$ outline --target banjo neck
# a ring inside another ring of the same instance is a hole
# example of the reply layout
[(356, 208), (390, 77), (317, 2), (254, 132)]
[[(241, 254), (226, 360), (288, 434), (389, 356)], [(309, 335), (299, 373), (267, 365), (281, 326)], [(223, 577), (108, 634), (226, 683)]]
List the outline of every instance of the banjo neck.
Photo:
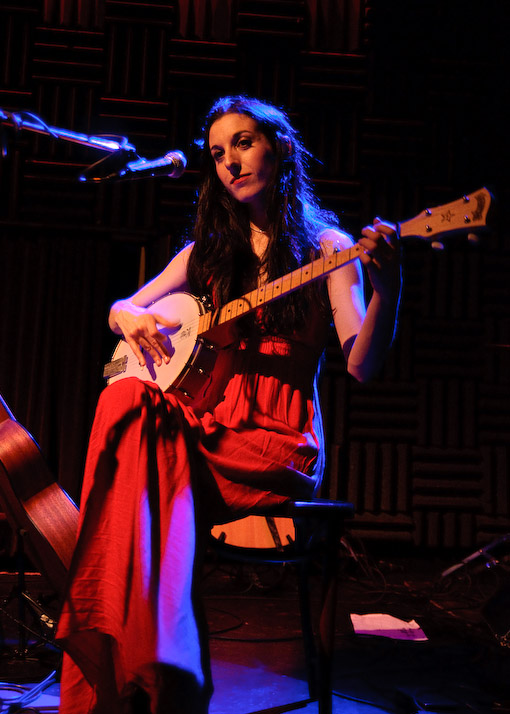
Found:
[(360, 245), (356, 244), (346, 249), (335, 252), (330, 256), (323, 256), (287, 274), (250, 291), (242, 296), (227, 303), (221, 307), (205, 312), (199, 319), (198, 335), (205, 338), (220, 328), (225, 327), (231, 322), (281, 297), (291, 293), (314, 281), (355, 260), (364, 251)]
[[(198, 336), (207, 339), (234, 320), (253, 311), (322, 277), (353, 261), (363, 253), (363, 248), (358, 244), (354, 244), (348, 248), (335, 251), (331, 256), (323, 256), (285, 275), (267, 283), (222, 306), (206, 312), (199, 319)], [(477, 229), (486, 227), (487, 215), (491, 205), (491, 195), (487, 188), (483, 187), (471, 194), (444, 205), (433, 208), (426, 209), (416, 216), (398, 224), (398, 232), (401, 239), (413, 238), (427, 242), (435, 248), (443, 248), (440, 240), (453, 235), (471, 234)]]

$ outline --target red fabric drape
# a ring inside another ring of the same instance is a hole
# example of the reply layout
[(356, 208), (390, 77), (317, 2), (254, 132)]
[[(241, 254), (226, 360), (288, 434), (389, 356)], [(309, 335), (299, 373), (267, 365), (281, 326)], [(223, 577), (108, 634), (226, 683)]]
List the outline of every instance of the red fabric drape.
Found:
[(26, 228), (4, 229), (0, 232), (0, 299), (2, 316), (0, 322), (0, 390), (16, 417), (35, 438), (55, 477), (74, 499), (79, 497), (86, 446), (98, 394), (103, 387), (102, 366), (115, 342), (106, 327), (106, 316), (111, 297), (111, 263), (114, 254), (110, 240), (105, 236), (81, 234), (76, 230), (72, 236), (68, 231), (52, 232)]
[(233, 19), (233, 0), (179, 0), (179, 32), (182, 37), (195, 37), (202, 39), (221, 41), (232, 41), (234, 24)]
[(90, 29), (101, 26), (103, 21), (105, 0), (44, 0), (43, 19), (45, 23), (54, 23), (63, 26), (76, 26)]

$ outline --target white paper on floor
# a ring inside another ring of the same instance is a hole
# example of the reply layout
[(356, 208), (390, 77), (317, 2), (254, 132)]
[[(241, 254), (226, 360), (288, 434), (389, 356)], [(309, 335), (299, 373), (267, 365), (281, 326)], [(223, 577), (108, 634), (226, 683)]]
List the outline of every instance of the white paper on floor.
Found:
[(356, 634), (379, 636), (400, 640), (427, 641), (428, 639), (415, 620), (407, 621), (402, 620), (387, 614), (378, 613), (362, 614), (351, 614), (350, 616), (353, 627)]

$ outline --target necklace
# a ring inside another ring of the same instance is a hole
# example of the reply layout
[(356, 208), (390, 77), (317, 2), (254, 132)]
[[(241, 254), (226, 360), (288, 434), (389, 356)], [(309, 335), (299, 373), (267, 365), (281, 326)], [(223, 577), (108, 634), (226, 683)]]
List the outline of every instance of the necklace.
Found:
[(266, 234), (266, 231), (262, 230), (259, 229), (255, 227), (250, 223), (250, 227), (252, 231), (261, 234)]

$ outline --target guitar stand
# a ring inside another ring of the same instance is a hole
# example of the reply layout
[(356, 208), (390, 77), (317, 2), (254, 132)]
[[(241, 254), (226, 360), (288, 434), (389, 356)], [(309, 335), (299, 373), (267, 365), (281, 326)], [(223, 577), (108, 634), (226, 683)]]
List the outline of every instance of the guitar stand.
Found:
[[(28, 633), (31, 632), (38, 640), (32, 647), (36, 647), (43, 641), (53, 645), (53, 639), (57, 623), (38, 602), (34, 600), (26, 590), (26, 559), (24, 541), (27, 531), (22, 528), (16, 532), (16, 555), (15, 559), (17, 571), (17, 583), (2, 603), (1, 610), (4, 614), (17, 624), (18, 641), (12, 652), (10, 661), (20, 663), (39, 662), (39, 658), (30, 656), (30, 649), (28, 645)], [(37, 616), (40, 624), (47, 628), (48, 636), (36, 632), (26, 625), (27, 607), (31, 608), (32, 612)], [(5, 609), (15, 598), (17, 602), (17, 618), (10, 615)]]

